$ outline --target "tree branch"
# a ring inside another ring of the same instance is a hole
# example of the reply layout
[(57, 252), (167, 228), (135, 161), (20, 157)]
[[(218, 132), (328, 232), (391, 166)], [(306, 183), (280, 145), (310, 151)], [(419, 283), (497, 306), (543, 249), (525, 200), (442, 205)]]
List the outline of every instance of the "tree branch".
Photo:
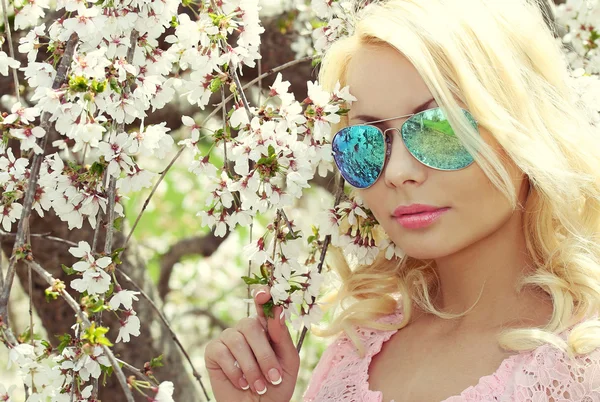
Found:
[[(15, 274), (17, 258), (16, 253), (24, 244), (26, 222), (30, 216), (36, 190), (39, 172), (44, 155), (43, 153), (34, 155), (27, 190), (25, 196), (21, 217), (19, 221), (16, 237), (6, 276), (5, 283), (0, 296), (0, 316), (8, 321), (8, 301)], [(67, 70), (72, 60), (78, 37), (75, 33), (71, 35), (60, 63), (52, 87), (54, 89), (58, 89), (65, 80)], [(49, 128), (51, 127), (50, 114), (43, 112), (41, 126), (46, 132), (42, 139), (40, 147), (44, 150), (46, 145), (49, 134)]]
[[(105, 345), (101, 345), (103, 350), (110, 362), (123, 390), (128, 402), (135, 402), (132, 394), (127, 384), (127, 380), (123, 372), (110, 348)], [(86, 326), (91, 326), (91, 323), (85, 313), (81, 309), (73, 297), (63, 289), (55, 289), (64, 299)], [(60, 281), (54, 279), (50, 273), (34, 261), (25, 261), (26, 264), (37, 273), (51, 286)]]
[(143, 298), (146, 299), (160, 318), (169, 332), (173, 340), (179, 348), (186, 358), (192, 370), (193, 375), (199, 383), (202, 389), (207, 400), (211, 400), (210, 399), (207, 392), (202, 380), (201, 376), (195, 368), (188, 354), (175, 333), (171, 327), (168, 321), (149, 296), (145, 293), (143, 289), (138, 286), (130, 277), (121, 270), (117, 268), (116, 272), (120, 275), (126, 280), (138, 291), (139, 291)]
[(169, 281), (172, 274), (174, 265), (183, 257), (187, 255), (199, 255), (205, 257), (212, 255), (229, 235), (228, 231), (224, 237), (216, 237), (213, 233), (203, 236), (197, 236), (183, 239), (174, 244), (161, 258), (161, 267), (160, 276), (158, 284), (158, 289), (161, 299), (165, 299), (170, 290), (169, 285)]
[[(16, 60), (15, 56), (14, 47), (12, 39), (12, 33), (10, 27), (8, 16), (8, 12), (7, 7), (6, 0), (2, 0), (2, 8), (4, 20), (5, 30), (7, 37), (8, 44), (9, 48), (9, 53), (10, 57)], [(21, 103), (20, 90), (20, 86), (18, 77), (17, 70), (13, 68), (12, 71), (13, 79), (15, 87), (15, 93), (17, 100), (17, 102)]]

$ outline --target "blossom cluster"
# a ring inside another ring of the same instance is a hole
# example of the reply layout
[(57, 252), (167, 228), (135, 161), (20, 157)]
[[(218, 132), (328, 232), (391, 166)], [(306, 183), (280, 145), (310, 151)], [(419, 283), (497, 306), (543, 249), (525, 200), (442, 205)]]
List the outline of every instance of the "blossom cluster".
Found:
[(365, 207), (360, 197), (356, 196), (348, 200), (341, 202), (333, 208), (324, 211), (322, 219), (327, 223), (320, 227), (322, 234), (331, 236), (331, 241), (333, 245), (343, 249), (354, 265), (368, 265), (374, 262), (380, 253), (383, 253), (388, 260), (403, 256), (403, 251), (389, 239), (371, 211)]
[(297, 10), (297, 16), (292, 23), (292, 30), (298, 34), (290, 48), (296, 52), (296, 57), (312, 56), (319, 59), (329, 47), (333, 43), (339, 38), (353, 34), (356, 14), (363, 8), (378, 0), (288, 0), (283, 2), (284, 8), (288, 10)]
[[(88, 401), (92, 394), (93, 386), (89, 380), (98, 378), (111, 366), (100, 345), (90, 343), (90, 339), (99, 340), (97, 328), (82, 335), (83, 340), (74, 340), (67, 336), (63, 337), (57, 353), (51, 353), (51, 345), (45, 341), (34, 340), (29, 343), (21, 343), (10, 349), (9, 354), (8, 366), (17, 365), (25, 383), (33, 393), (27, 401), (80, 402)], [(150, 387), (153, 395), (149, 400), (159, 402), (172, 402), (173, 385), (169, 380), (161, 383), (156, 387)], [(0, 383), (0, 401), (10, 401), (15, 392), (16, 385), (11, 386), (7, 389)], [(74, 325), (75, 335), (80, 329), (78, 323)]]
[[(197, 212), (204, 224), (215, 228), (215, 234), (222, 237), (228, 228), (233, 228), (237, 225), (247, 225), (257, 213), (263, 213), (272, 208), (281, 208), (293, 205), (294, 200), (301, 197), (303, 189), (309, 187), (308, 182), (317, 172), (323, 176), (332, 168), (331, 143), (331, 123), (338, 123), (344, 110), (342, 106), (356, 99), (344, 88), (336, 87), (332, 94), (327, 93), (316, 83), (308, 82), (308, 98), (301, 102), (296, 101), (293, 95), (287, 92), (290, 83), (283, 81), (280, 73), (270, 88), (270, 99), (261, 108), (249, 108), (250, 116), (242, 105), (233, 108), (229, 122), (238, 131), (236, 137), (224, 135), (217, 138), (215, 147), (223, 143), (226, 150), (227, 161), (219, 171), (209, 164), (207, 156), (201, 155), (197, 148), (192, 148), (199, 156), (190, 167), (190, 171), (204, 175), (212, 173), (212, 184), (206, 189), (210, 195), (207, 200), (208, 209)], [(191, 147), (197, 141), (198, 131), (195, 127), (192, 132), (192, 140), (181, 142)], [(191, 118), (185, 117), (184, 124), (193, 125)], [(234, 194), (239, 194), (239, 200), (234, 199)], [(268, 102), (278, 100), (278, 104)]]
[[(23, 72), (27, 86), (26, 102), (13, 104), (10, 112), (0, 116), (0, 225), (4, 231), (11, 231), (23, 212), (25, 194), (30, 190), (34, 193), (33, 209), (41, 216), (50, 209), (72, 229), (82, 227), (86, 222), (98, 231), (102, 215), (110, 216), (108, 208), (114, 208), (116, 218), (124, 215), (121, 200), (129, 193), (151, 186), (156, 173), (141, 168), (137, 163), (138, 155), (164, 158), (175, 144), (165, 123), (144, 126), (143, 122), (149, 111), (160, 109), (173, 100), (176, 92), (183, 93), (189, 102), (204, 109), (212, 93), (231, 80), (231, 71), (254, 65), (263, 29), (260, 25), (257, 0), (204, 1), (182, 4), (200, 16), (193, 21), (186, 12), (179, 14), (181, 1), (97, 2), (60, 0), (55, 4), (39, 0), (35, 2), (12, 2), (15, 29), (31, 28), (20, 38), (18, 51), (26, 56), (27, 64), (23, 66), (4, 52), (0, 52), (0, 74), (7, 75), (10, 68), (18, 68)], [(132, 306), (138, 292), (121, 289), (114, 275), (115, 263), (111, 255), (98, 255), (88, 243), (81, 242), (69, 251), (81, 261), (63, 269), (76, 277), (69, 286), (81, 294), (80, 305), (88, 317), (105, 310), (117, 315), (121, 324), (115, 342), (129, 342), (132, 336), (140, 335), (140, 321)], [(110, 366), (100, 345), (113, 346), (96, 332), (94, 342), (82, 337), (90, 331), (107, 331), (91, 319), (91, 327), (79, 323), (72, 341), (59, 350), (46, 347), (44, 351), (48, 358), (48, 370), (53, 370), (48, 390), (41, 389), (45, 380), (36, 380), (29, 399), (86, 400), (93, 398), (90, 378), (98, 378), (101, 368)], [(31, 156), (43, 154), (42, 144), (54, 129), (57, 135), (51, 144), (60, 150), (43, 157), (36, 188), (31, 188)], [(132, 379), (129, 385), (141, 392), (146, 388), (153, 388), (151, 400), (170, 401), (173, 390), (172, 384), (146, 384)], [(50, 11), (65, 12), (63, 17), (38, 25), (38, 20)], [(30, 378), (29, 360), (15, 358), (26, 381)], [(47, 290), (48, 297), (59, 297), (64, 289), (64, 284), (58, 283)], [(32, 361), (40, 361), (41, 352), (29, 353)], [(17, 344), (12, 350), (27, 349), (26, 344)], [(49, 58), (41, 59), (40, 49), (44, 49)], [(159, 48), (159, 40), (164, 40), (169, 45)], [(166, 35), (169, 27), (175, 27), (174, 34)], [(235, 35), (236, 46), (229, 45)], [(113, 222), (101, 222), (109, 228)], [(66, 71), (59, 67), (65, 61)], [(116, 183), (113, 193), (110, 183)], [(37, 373), (45, 372), (36, 366)]]
[(306, 240), (300, 236), (300, 231), (296, 230), (293, 222), (285, 222), (281, 217), (267, 227), (267, 231), (255, 241), (247, 245), (243, 251), (243, 255), (258, 266), (261, 276), (255, 275), (254, 278), (243, 277), (247, 284), (265, 284), (269, 285), (272, 298), (268, 305), (284, 305), (285, 316), (298, 331), (304, 327), (310, 328), (310, 324), (319, 322), (322, 316), (322, 312), (319, 306), (315, 301), (319, 294), (324, 277), (318, 270), (318, 261), (306, 256)]
[(565, 3), (558, 5), (556, 11), (556, 24), (565, 28), (568, 32), (560, 41), (568, 48), (564, 55), (571, 68), (572, 76), (571, 84), (575, 91), (577, 97), (574, 101), (583, 106), (586, 112), (589, 112), (591, 122), (600, 128), (600, 2), (596, 0), (570, 0)]

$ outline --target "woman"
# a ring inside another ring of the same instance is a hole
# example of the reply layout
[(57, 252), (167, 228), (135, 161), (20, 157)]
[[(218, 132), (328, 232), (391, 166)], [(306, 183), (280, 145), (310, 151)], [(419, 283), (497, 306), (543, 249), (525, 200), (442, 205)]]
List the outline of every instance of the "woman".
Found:
[[(600, 251), (600, 138), (572, 100), (567, 65), (534, 0), (389, 0), (367, 6), (358, 17), (354, 34), (334, 44), (324, 58), (319, 80), (330, 91), (338, 80), (357, 98), (332, 142), (337, 168), (406, 256), (389, 262), (382, 257), (373, 264), (352, 270), (345, 266), (337, 267), (343, 282), (337, 301), (354, 300), (321, 335), (340, 334), (323, 354), (304, 396), (304, 401), (600, 401)], [(280, 318), (266, 320), (259, 306), (270, 299), (268, 287), (254, 293), (258, 317), (244, 319), (207, 346), (205, 359), (217, 401), (290, 401), (300, 362), (287, 328)]]

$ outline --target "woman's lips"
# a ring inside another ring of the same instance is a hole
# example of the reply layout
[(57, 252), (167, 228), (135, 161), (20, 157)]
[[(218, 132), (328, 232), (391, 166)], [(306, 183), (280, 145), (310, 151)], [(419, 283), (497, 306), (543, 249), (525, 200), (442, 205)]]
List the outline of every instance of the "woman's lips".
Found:
[(405, 214), (399, 216), (393, 217), (397, 222), (404, 227), (410, 229), (416, 229), (426, 227), (433, 223), (435, 221), (450, 208), (441, 208), (434, 211), (422, 212), (421, 213)]

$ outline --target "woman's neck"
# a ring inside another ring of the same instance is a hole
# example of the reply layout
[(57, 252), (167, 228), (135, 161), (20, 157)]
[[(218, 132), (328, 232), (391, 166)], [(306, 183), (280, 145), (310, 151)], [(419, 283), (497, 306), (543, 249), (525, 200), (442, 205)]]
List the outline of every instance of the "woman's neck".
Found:
[(520, 293), (516, 288), (522, 276), (533, 270), (532, 262), (526, 249), (526, 244), (522, 226), (522, 214), (516, 211), (502, 228), (492, 234), (458, 253), (436, 260), (435, 269), (440, 281), (441, 289), (435, 300), (436, 309), (449, 313), (461, 313), (469, 309), (473, 304), (477, 303), (467, 315), (453, 321), (455, 325), (467, 328), (485, 328), (504, 327), (516, 325), (523, 326), (540, 326), (548, 323), (552, 309), (552, 305), (549, 295), (538, 289), (524, 288)]

